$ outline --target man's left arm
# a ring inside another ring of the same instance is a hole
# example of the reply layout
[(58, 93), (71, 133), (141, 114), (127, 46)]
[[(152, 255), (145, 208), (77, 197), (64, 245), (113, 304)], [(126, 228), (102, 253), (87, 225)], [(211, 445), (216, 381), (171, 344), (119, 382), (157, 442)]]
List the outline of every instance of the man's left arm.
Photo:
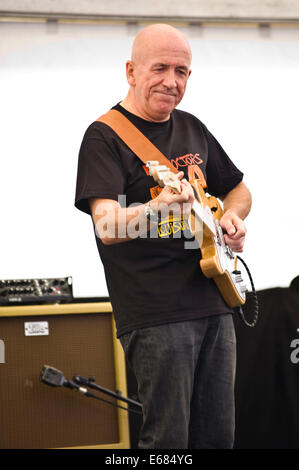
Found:
[(224, 238), (227, 245), (235, 252), (242, 252), (245, 240), (246, 232), (246, 228), (244, 222), (244, 220), (250, 212), (252, 201), (251, 193), (247, 187), (242, 181), (239, 184), (224, 196), (220, 197), (223, 202), (224, 213), (220, 221), (220, 225), (224, 231)]

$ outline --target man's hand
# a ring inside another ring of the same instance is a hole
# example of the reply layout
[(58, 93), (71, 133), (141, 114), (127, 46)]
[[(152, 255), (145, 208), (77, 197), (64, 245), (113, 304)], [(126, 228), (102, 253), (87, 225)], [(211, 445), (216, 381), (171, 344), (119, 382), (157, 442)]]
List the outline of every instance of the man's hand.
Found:
[(235, 252), (242, 252), (245, 240), (246, 232), (246, 228), (244, 223), (242, 219), (231, 210), (227, 210), (222, 217), (220, 221), (220, 225), (224, 232), (224, 238), (226, 243), (231, 250)]
[(190, 183), (184, 178), (184, 172), (179, 172), (176, 177), (180, 180), (181, 186), (181, 192), (177, 193), (171, 188), (167, 186), (163, 188), (160, 194), (156, 198), (151, 201), (151, 206), (153, 209), (161, 212), (170, 210), (175, 213), (188, 214), (190, 213), (195, 198), (193, 189)]
[(224, 213), (220, 221), (220, 225), (225, 233), (224, 236), (225, 241), (232, 250), (236, 252), (242, 252), (245, 240), (246, 228), (243, 221), (250, 211), (252, 200), (250, 191), (244, 183), (240, 182), (237, 186), (224, 196), (219, 198), (223, 201)]
[[(104, 244), (110, 245), (130, 240), (144, 233), (148, 230), (148, 220), (145, 214), (145, 207), (143, 203), (136, 206), (122, 208), (118, 201), (106, 199), (90, 198), (90, 206), (94, 224), (97, 231), (97, 236), (101, 239)], [(171, 187), (164, 187), (160, 194), (156, 198), (151, 200), (151, 205), (152, 209), (160, 212), (162, 217), (168, 217), (170, 213), (181, 214), (189, 214), (195, 198), (192, 187), (188, 181), (184, 179), (184, 172), (179, 172), (178, 177), (181, 184), (181, 191), (178, 195)]]

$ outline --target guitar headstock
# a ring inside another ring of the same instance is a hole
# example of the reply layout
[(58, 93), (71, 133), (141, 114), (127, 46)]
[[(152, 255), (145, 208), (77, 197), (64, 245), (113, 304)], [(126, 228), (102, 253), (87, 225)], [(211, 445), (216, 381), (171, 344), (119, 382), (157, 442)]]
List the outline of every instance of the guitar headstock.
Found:
[(164, 165), (160, 165), (158, 161), (148, 161), (146, 164), (149, 170), (150, 174), (161, 187), (167, 186), (174, 190), (177, 194), (181, 192), (181, 184), (179, 180), (176, 175), (172, 172)]

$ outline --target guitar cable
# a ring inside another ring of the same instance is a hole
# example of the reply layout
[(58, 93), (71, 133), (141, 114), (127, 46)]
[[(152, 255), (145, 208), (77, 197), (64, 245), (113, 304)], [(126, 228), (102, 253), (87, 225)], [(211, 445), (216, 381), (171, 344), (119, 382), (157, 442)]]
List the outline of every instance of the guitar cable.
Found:
[(252, 322), (248, 322), (245, 317), (244, 312), (242, 308), (242, 306), (236, 307), (236, 312), (240, 315), (241, 319), (245, 324), (246, 326), (251, 327), (255, 327), (258, 319), (259, 313), (259, 306), (257, 294), (254, 285), (253, 281), (252, 276), (248, 267), (244, 260), (239, 256), (237, 254), (237, 259), (241, 261), (247, 272), (248, 276), (250, 280), (252, 290), (254, 306), (253, 304), (253, 318)]

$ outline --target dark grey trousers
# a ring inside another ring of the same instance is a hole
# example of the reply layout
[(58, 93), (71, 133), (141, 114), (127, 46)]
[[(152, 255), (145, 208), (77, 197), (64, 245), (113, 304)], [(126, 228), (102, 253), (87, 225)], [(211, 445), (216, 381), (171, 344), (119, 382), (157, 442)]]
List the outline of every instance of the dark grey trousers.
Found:
[(234, 389), (236, 362), (236, 343), (234, 326), (231, 313), (206, 317), (198, 320), (174, 323), (148, 328), (139, 329), (119, 337), (128, 361), (136, 377), (138, 385), (138, 396), (143, 405), (143, 423), (140, 435), (139, 448), (166, 449), (197, 449), (201, 448), (214, 449), (228, 449), (233, 447), (235, 422)]

